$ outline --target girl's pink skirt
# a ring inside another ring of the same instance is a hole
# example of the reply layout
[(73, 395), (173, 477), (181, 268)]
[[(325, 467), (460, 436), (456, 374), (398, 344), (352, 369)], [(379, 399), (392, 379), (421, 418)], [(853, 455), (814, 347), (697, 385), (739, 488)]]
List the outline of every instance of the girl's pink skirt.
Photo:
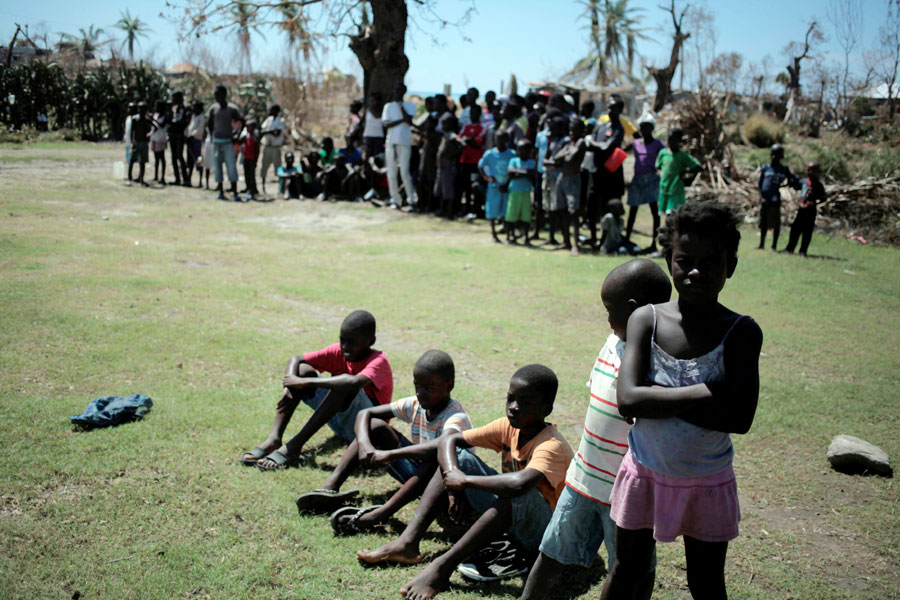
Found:
[(640, 464), (628, 450), (619, 469), (611, 495), (611, 518), (618, 526), (628, 530), (652, 529), (655, 541), (671, 542), (681, 535), (709, 542), (729, 541), (737, 537), (740, 513), (735, 476), (731, 466), (719, 473), (705, 477), (689, 478), (671, 477), (660, 474)]

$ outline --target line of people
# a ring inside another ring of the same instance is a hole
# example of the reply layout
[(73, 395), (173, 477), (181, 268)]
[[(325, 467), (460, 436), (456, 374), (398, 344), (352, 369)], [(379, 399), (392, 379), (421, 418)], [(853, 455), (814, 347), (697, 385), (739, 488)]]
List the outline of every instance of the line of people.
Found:
[[(466, 525), (463, 536), (399, 590), (410, 600), (430, 599), (448, 586), (453, 571), (483, 582), (530, 571), (521, 598), (545, 598), (565, 565), (591, 566), (602, 542), (607, 547), (609, 572), (601, 598), (650, 598), (655, 581), (655, 544), (684, 537), (688, 585), (694, 598), (726, 598), (724, 570), (728, 542), (737, 536), (740, 517), (730, 434), (748, 432), (757, 407), (762, 333), (754, 321), (719, 304), (718, 295), (736, 269), (740, 218), (726, 205), (708, 201), (688, 204), (670, 214), (658, 237), (672, 279), (653, 261), (637, 257), (609, 271), (599, 291), (611, 332), (589, 368), (586, 416), (576, 452), (550, 421), (560, 381), (550, 368), (536, 363), (517, 369), (510, 378), (502, 418), (476, 428), (462, 404), (452, 397), (456, 366), (446, 351), (428, 350), (412, 369), (412, 395), (393, 402), (394, 378), (385, 352), (376, 349), (376, 320), (368, 311), (353, 311), (341, 324), (338, 342), (321, 350), (292, 356), (287, 364), (271, 430), (263, 443), (242, 455), (239, 462), (271, 472), (305, 465), (304, 446), (325, 425), (350, 446), (320, 488), (300, 494), (295, 503), (300, 513), (329, 514), (335, 536), (378, 530), (404, 506), (420, 498), (417, 510), (399, 537), (373, 549), (360, 549), (356, 554), (362, 564), (417, 564), (424, 561), (419, 544), (431, 523), (443, 515)], [(360, 491), (343, 486), (360, 467), (381, 467), (401, 485), (382, 505), (352, 506)], [(287, 441), (285, 430), (301, 401), (314, 411), (298, 433)], [(477, 452), (482, 449), (500, 454), (500, 471), (491, 468)], [(410, 424), (410, 438), (405, 437), (390, 419)], [(670, 300), (673, 286), (679, 298)]]
[[(259, 199), (256, 176), (257, 166), (262, 156), (259, 174), (264, 197), (266, 176), (271, 166), (277, 174), (281, 168), (286, 126), (278, 105), (273, 105), (261, 126), (254, 117), (245, 118), (235, 104), (228, 102), (228, 89), (220, 84), (215, 88), (213, 104), (207, 112), (203, 101), (195, 101), (189, 107), (185, 105), (183, 92), (172, 92), (171, 102), (155, 101), (154, 112), (150, 113), (146, 102), (130, 103), (125, 124), (125, 148), (128, 186), (134, 181), (145, 187), (152, 185), (144, 178), (151, 151), (154, 159), (153, 183), (163, 186), (167, 184), (192, 187), (193, 172), (198, 174), (197, 187), (203, 187), (204, 177), (206, 189), (210, 189), (210, 175), (213, 174), (219, 199), (226, 200), (224, 179), (227, 174), (232, 200), (243, 201)], [(238, 176), (237, 166), (238, 156), (243, 164), (246, 189), (239, 193), (237, 188)], [(166, 147), (170, 150), (173, 181), (166, 180)], [(134, 175), (135, 164), (138, 168), (137, 179)]]

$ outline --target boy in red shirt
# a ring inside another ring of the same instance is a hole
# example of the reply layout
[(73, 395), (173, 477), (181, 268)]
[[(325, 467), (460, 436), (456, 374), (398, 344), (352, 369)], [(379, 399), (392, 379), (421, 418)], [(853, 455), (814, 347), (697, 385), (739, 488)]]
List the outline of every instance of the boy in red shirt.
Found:
[[(357, 414), (366, 408), (391, 402), (393, 383), (391, 367), (384, 353), (371, 347), (375, 342), (375, 318), (368, 311), (356, 310), (346, 317), (340, 327), (340, 342), (315, 352), (292, 356), (286, 368), (281, 397), (276, 406), (276, 416), (269, 436), (261, 445), (242, 455), (240, 462), (249, 466), (258, 466), (264, 470), (279, 470), (298, 466), (306, 461), (301, 454), (303, 447), (318, 430), (326, 424), (340, 437), (349, 443), (355, 439), (354, 427)], [(282, 437), (295, 409), (301, 400), (315, 411), (298, 434), (282, 445)], [(321, 376), (322, 371), (330, 373), (330, 377)]]
[(255, 172), (260, 152), (260, 145), (259, 136), (257, 130), (257, 121), (253, 118), (249, 118), (246, 123), (246, 127), (240, 139), (240, 150), (243, 156), (244, 174), (247, 191), (249, 200), (255, 200), (258, 193), (256, 182)]
[(480, 122), (481, 114), (481, 107), (473, 102), (469, 108), (470, 122), (463, 127), (460, 136), (465, 144), (459, 159), (460, 165), (457, 193), (461, 197), (465, 196), (465, 204), (462, 211), (466, 214), (473, 214), (477, 212), (476, 207), (477, 202), (473, 192), (473, 184), (478, 173), (478, 165), (483, 153), (483, 146), (486, 132), (484, 127)]

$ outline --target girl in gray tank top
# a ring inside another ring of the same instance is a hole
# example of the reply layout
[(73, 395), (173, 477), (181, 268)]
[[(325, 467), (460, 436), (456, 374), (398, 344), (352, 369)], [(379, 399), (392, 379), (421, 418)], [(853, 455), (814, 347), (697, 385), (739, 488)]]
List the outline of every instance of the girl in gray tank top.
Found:
[(718, 295), (736, 269), (739, 235), (737, 215), (728, 207), (715, 201), (690, 203), (668, 217), (666, 225), (660, 232), (660, 241), (679, 299), (636, 309), (628, 321), (625, 350), (618, 380), (617, 397), (620, 414), (636, 421), (629, 434), (629, 450), (618, 473), (611, 497), (611, 516), (617, 525), (617, 557), (602, 598), (631, 598), (651, 564), (655, 542), (684, 538), (688, 569), (688, 584), (693, 597), (726, 597), (724, 566), (728, 541), (737, 536), (740, 514), (732, 465), (733, 450), (729, 434), (748, 432), (756, 411), (759, 386), (758, 362), (762, 341), (762, 331), (751, 318), (739, 315), (718, 303)]

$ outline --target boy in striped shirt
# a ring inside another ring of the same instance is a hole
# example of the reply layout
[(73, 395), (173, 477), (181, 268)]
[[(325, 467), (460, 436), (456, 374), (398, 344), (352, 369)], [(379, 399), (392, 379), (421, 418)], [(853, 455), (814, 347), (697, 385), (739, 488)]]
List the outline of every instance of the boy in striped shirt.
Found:
[[(590, 398), (580, 444), (566, 474), (565, 485), (542, 539), (539, 555), (528, 578), (521, 598), (532, 600), (545, 597), (561, 571), (561, 564), (574, 564), (590, 567), (601, 543), (605, 541), (608, 553), (608, 568), (614, 563), (616, 526), (610, 518), (610, 495), (619, 466), (628, 448), (627, 436), (630, 425), (619, 413), (616, 402), (616, 382), (625, 342), (625, 335), (628, 318), (635, 309), (646, 304), (667, 303), (671, 294), (671, 284), (665, 272), (651, 260), (638, 257), (611, 270), (601, 286), (601, 297), (613, 333), (609, 335), (593, 366), (588, 383)], [(656, 571), (649, 571), (636, 598), (650, 598)]]
[[(334, 513), (332, 523), (337, 534), (353, 534), (388, 519), (408, 503), (420, 495), (437, 468), (437, 460), (426, 461), (411, 459), (406, 449), (436, 439), (449, 432), (461, 432), (473, 428), (468, 414), (459, 402), (449, 395), (454, 387), (455, 369), (451, 356), (441, 350), (429, 350), (420, 357), (413, 369), (415, 395), (384, 405), (367, 408), (358, 414), (355, 425), (356, 437), (331, 475), (322, 487), (298, 496), (296, 503), (300, 512), (327, 513), (336, 509), (358, 494), (356, 489), (341, 491), (342, 484), (360, 466), (384, 465), (388, 473), (403, 485), (384, 505), (364, 509), (344, 508)], [(388, 423), (392, 417), (410, 424), (411, 442)]]

